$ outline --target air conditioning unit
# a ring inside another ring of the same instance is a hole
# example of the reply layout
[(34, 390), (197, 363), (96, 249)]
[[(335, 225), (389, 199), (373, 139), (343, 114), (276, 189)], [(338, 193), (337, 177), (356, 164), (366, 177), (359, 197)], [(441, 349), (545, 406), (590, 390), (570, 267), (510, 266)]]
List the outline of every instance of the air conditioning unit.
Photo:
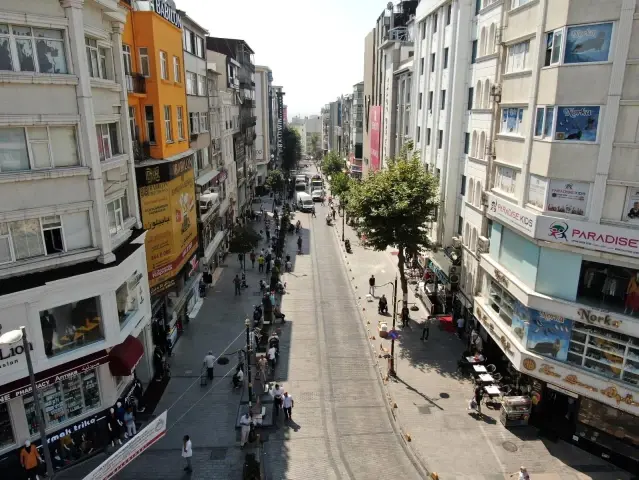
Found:
[(477, 244), (477, 253), (489, 253), (490, 241), (487, 237), (482, 236), (479, 236)]
[(452, 244), (453, 248), (461, 248), (462, 244), (462, 238), (460, 237), (452, 237)]
[(482, 192), (481, 195), (481, 202), (482, 206), (488, 206), (488, 193), (486, 192)]

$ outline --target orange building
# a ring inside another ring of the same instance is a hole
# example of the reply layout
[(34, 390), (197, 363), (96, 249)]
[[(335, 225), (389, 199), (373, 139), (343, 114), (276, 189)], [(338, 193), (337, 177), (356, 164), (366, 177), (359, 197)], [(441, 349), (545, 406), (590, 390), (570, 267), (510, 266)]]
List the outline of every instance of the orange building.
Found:
[(124, 64), (128, 94), (129, 119), (136, 163), (136, 175), (143, 225), (148, 232), (146, 237), (147, 267), (153, 306), (154, 342), (165, 348), (167, 339), (172, 345), (177, 339), (189, 312), (193, 310), (199, 298), (197, 294), (198, 281), (196, 252), (198, 246), (196, 204), (192, 151), (189, 146), (189, 133), (182, 45), (183, 31), (180, 17), (173, 5), (162, 0), (124, 1), (120, 3), (128, 9), (126, 26), (122, 36)]

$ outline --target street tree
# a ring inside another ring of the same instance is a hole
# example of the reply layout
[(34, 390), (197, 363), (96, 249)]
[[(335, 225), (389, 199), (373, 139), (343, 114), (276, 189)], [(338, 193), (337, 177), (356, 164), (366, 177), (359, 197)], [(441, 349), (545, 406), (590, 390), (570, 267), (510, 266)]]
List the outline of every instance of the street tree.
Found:
[(408, 284), (405, 272), (406, 252), (414, 253), (430, 248), (431, 244), (425, 223), (434, 217), (438, 204), (438, 180), (424, 169), (419, 159), (419, 153), (413, 150), (412, 142), (408, 142), (397, 157), (388, 161), (388, 168), (367, 176), (362, 182), (352, 184), (348, 197), (347, 211), (350, 217), (359, 218), (362, 235), (366, 235), (366, 244), (381, 252), (391, 246), (398, 249), (398, 265), (404, 304), (407, 305), (408, 291)]
[[(231, 237), (229, 244), (229, 251), (234, 254), (243, 254), (245, 255), (253, 250), (258, 246), (261, 239), (260, 235), (251, 228), (247, 226), (236, 225), (232, 230)], [(244, 258), (244, 269), (246, 265), (246, 258)]]
[(269, 189), (275, 193), (280, 193), (284, 190), (285, 181), (283, 173), (279, 169), (269, 171), (266, 179), (265, 184)]
[(338, 172), (331, 175), (330, 185), (331, 189), (331, 194), (334, 196), (339, 197), (342, 203), (346, 203), (346, 199), (348, 195), (353, 179), (345, 173), (341, 172)]
[(323, 173), (327, 176), (331, 176), (336, 173), (340, 172), (344, 172), (346, 167), (346, 163), (335, 151), (329, 151), (324, 157), (321, 168)]
[(299, 161), (302, 155), (301, 140), (299, 133), (293, 128), (283, 128), (282, 137), (283, 147), (281, 167), (287, 173), (294, 169), (296, 169)]
[(318, 133), (312, 133), (310, 140), (311, 146), (311, 150), (314, 161), (318, 158), (319, 146), (320, 138)]

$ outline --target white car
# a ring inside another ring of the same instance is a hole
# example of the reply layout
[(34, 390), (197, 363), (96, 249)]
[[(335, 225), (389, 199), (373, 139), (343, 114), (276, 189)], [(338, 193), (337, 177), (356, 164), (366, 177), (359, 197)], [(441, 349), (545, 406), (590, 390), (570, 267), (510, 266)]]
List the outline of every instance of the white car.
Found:
[(321, 190), (313, 190), (311, 196), (313, 201), (322, 201), (324, 197), (324, 192)]

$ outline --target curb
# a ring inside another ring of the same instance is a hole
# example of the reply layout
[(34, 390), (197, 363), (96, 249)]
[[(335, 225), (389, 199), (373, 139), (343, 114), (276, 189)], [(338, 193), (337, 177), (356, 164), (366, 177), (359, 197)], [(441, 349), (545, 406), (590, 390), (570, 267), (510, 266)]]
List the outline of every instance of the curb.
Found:
[[(383, 369), (384, 365), (380, 360), (381, 356), (377, 350), (372, 340), (372, 336), (368, 320), (364, 316), (362, 312), (364, 308), (361, 302), (358, 298), (358, 293), (353, 281), (354, 277), (351, 276), (349, 281), (358, 309), (360, 319), (367, 334), (367, 340), (371, 348), (370, 354), (375, 361), (377, 376), (387, 401), (385, 403), (389, 416), (393, 420), (392, 424), (401, 441), (402, 446), (410, 460), (423, 478), (431, 478), (431, 472), (422, 460), (419, 454), (411, 444), (411, 437), (409, 432), (403, 425), (399, 417), (399, 408), (393, 399), (392, 395), (388, 387), (388, 378)], [(347, 270), (347, 276), (349, 276), (348, 262), (346, 260), (349, 254), (346, 251), (337, 228), (334, 228), (338, 243), (340, 252), (344, 257), (343, 265)]]

